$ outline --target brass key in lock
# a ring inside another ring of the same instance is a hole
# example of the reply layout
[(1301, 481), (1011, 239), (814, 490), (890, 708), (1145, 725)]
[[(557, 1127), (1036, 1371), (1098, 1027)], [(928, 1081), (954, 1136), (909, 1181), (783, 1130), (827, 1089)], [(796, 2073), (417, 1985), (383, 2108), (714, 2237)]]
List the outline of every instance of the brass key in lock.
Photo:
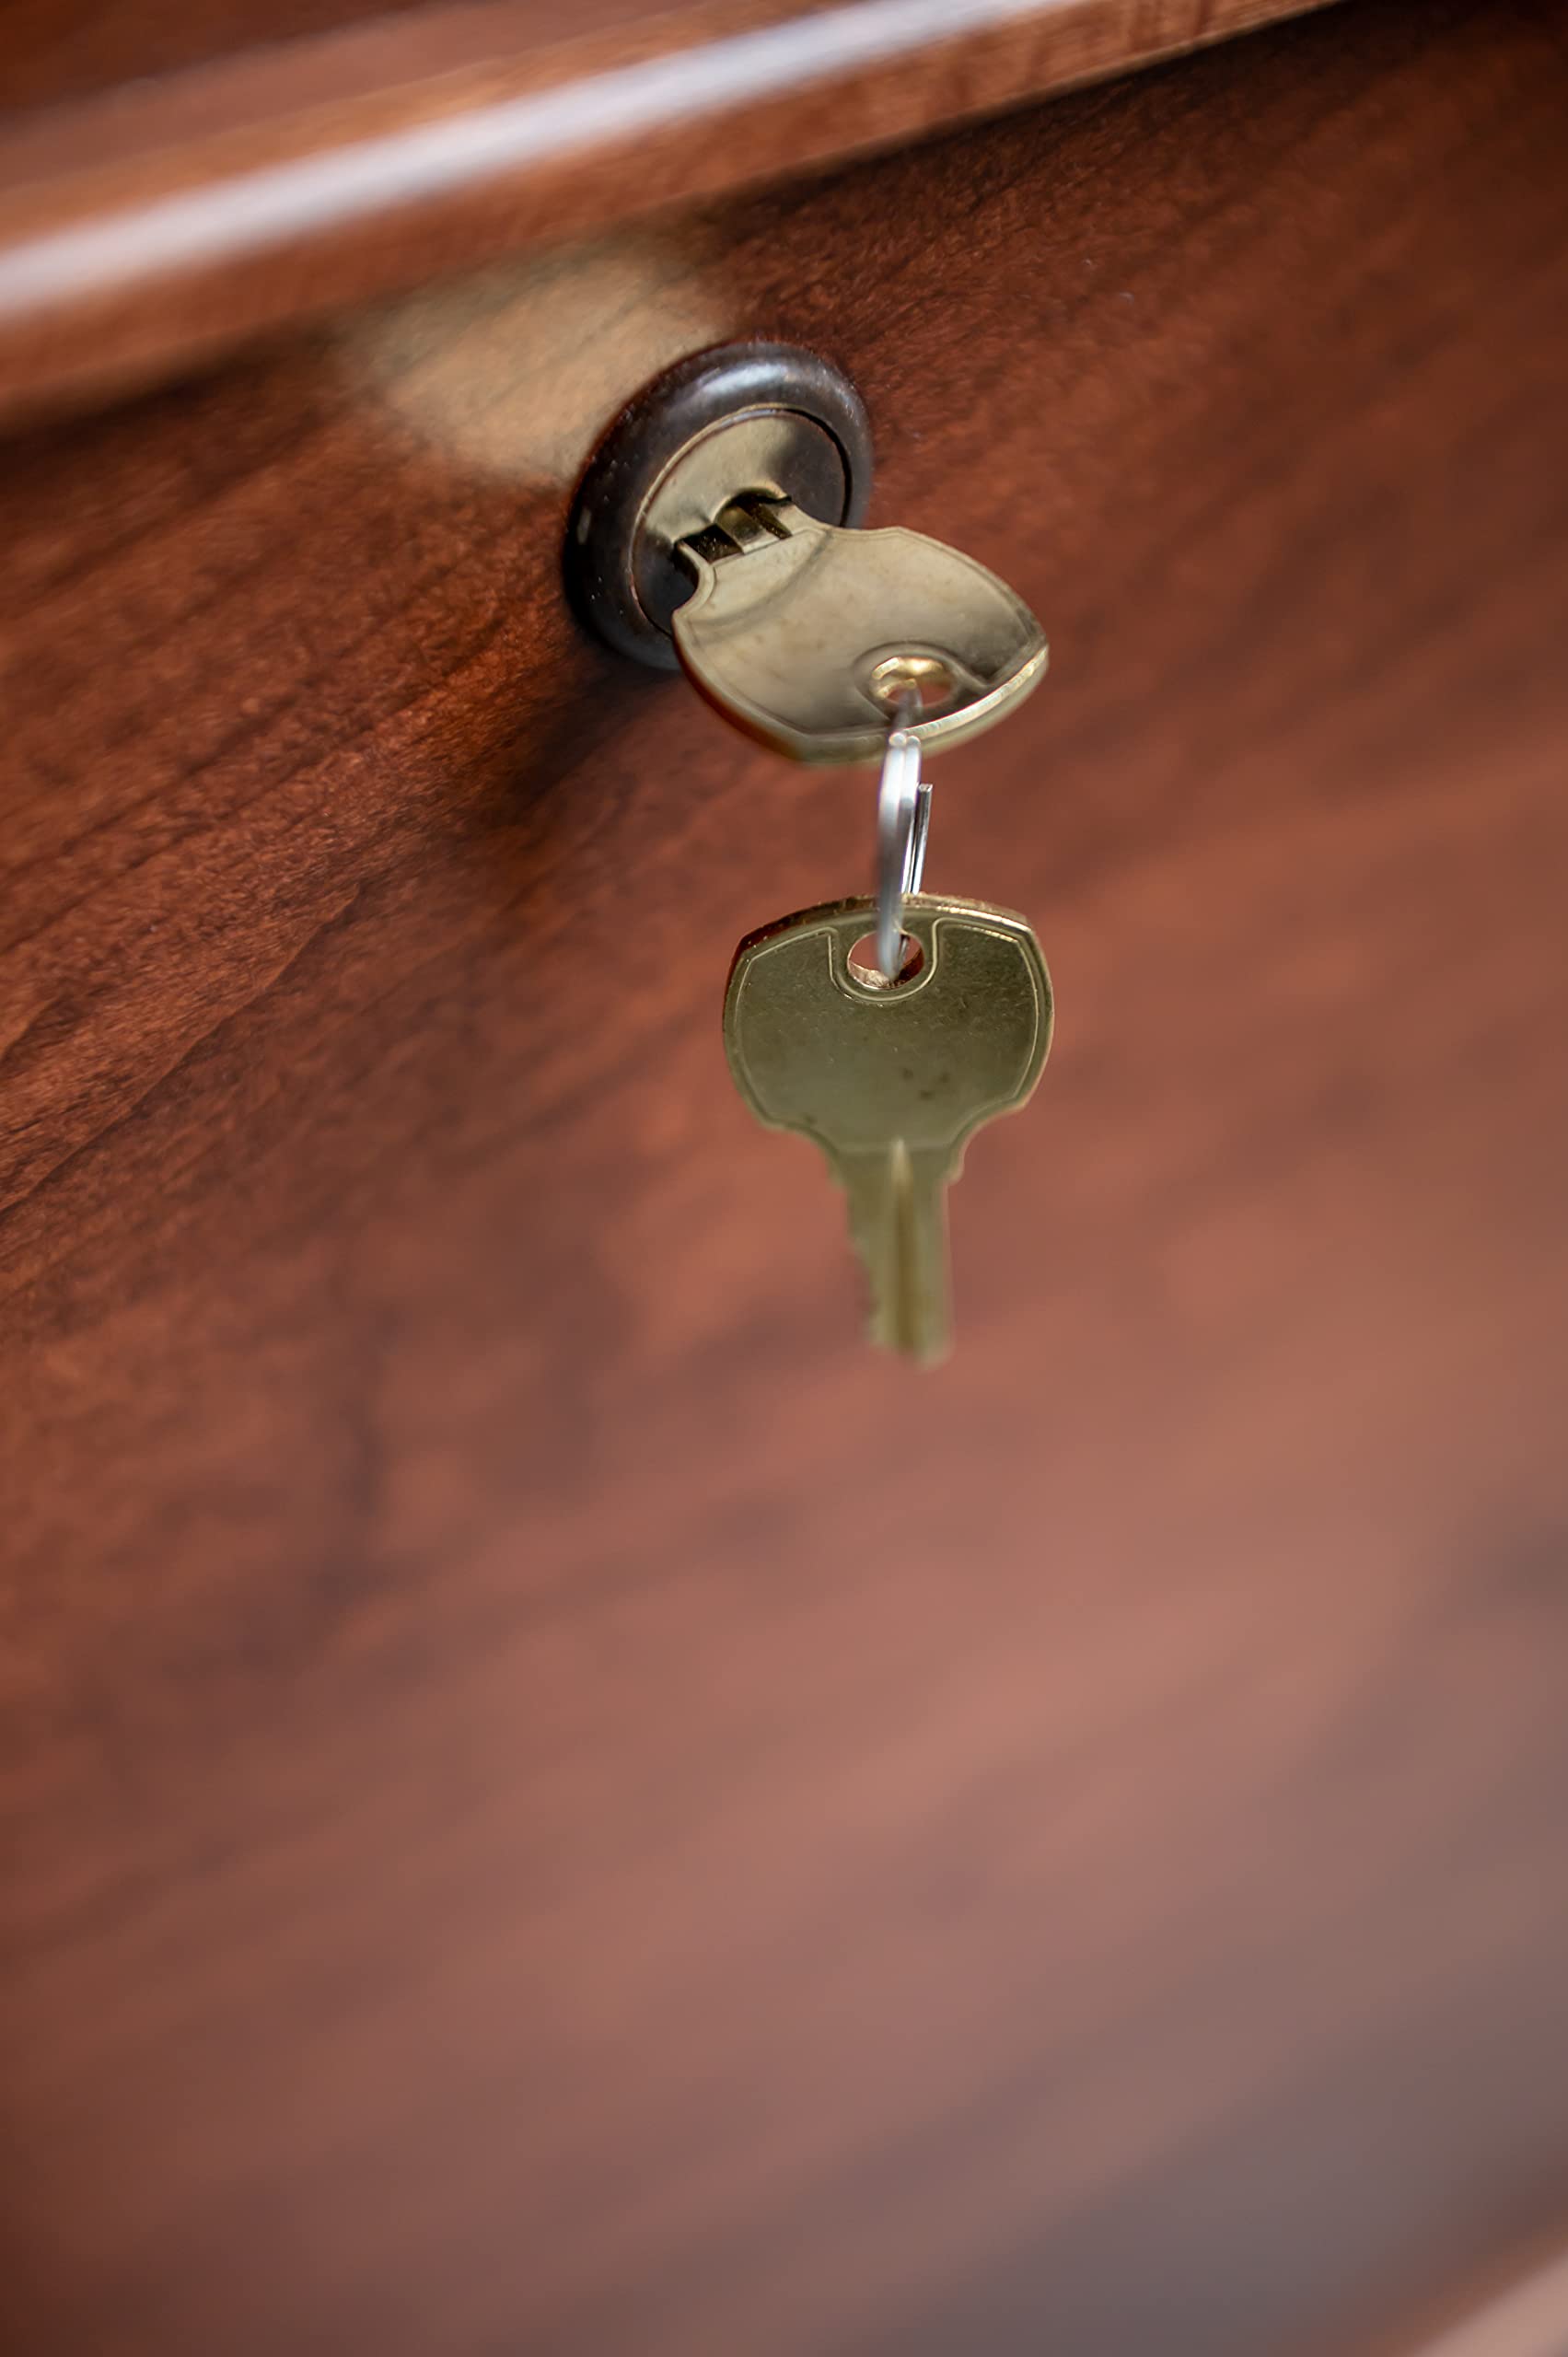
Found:
[(753, 493), (726, 505), (708, 530), (679, 542), (677, 553), (691, 569), (697, 587), (673, 615), (673, 636), (685, 669), (704, 695), (747, 731), (793, 759), (812, 764), (867, 761), (880, 758), (889, 727), (898, 724), (933, 750), (989, 726), (1030, 691), (1045, 669), (1048, 648), (1040, 626), (1020, 598), (983, 565), (941, 542), (903, 528), (851, 530), (812, 519), (786, 498)]
[(929, 1364), (945, 1355), (950, 1337), (946, 1197), (973, 1132), (996, 1116), (1021, 1108), (1033, 1091), (1048, 1054), (1052, 1019), (1051, 983), (1037, 941), (1024, 918), (979, 902), (919, 895), (901, 904), (908, 951), (903, 979), (889, 985), (853, 954), (877, 920), (873, 899), (833, 902), (785, 919), (749, 936), (738, 950), (726, 999), (724, 1030), (730, 1068), (743, 1097), (763, 1124), (809, 1136), (821, 1149), (848, 1197), (853, 1237), (871, 1283), (871, 1338)]
[(801, 763), (877, 761), (891, 728), (900, 726), (934, 751), (991, 726), (1039, 684), (1048, 659), (1043, 632), (1021, 598), (979, 562), (907, 528), (861, 528), (872, 468), (868, 424), (854, 387), (817, 354), (760, 343), (726, 347), (679, 364), (632, 402), (603, 440), (580, 485), (567, 540), (567, 575), (578, 609), (615, 647), (663, 668), (679, 663), (707, 699), (749, 734)]

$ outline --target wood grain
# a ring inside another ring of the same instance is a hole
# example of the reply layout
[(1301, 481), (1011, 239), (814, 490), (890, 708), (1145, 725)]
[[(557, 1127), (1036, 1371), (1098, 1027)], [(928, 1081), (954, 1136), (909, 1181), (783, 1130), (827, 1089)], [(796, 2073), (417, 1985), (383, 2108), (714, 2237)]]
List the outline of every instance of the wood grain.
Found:
[(0, 413), (40, 408), (151, 378), (261, 332), (498, 254), (818, 166), (1233, 34), (1316, 0), (970, 0), (958, 13), (944, 0), (691, 0), (672, 10), (636, 0), (583, 0), (563, 39), (559, 8), (512, 0), (472, 0), (465, 6), (423, 9), (119, 88), (78, 106), (30, 110), (0, 137)]
[[(790, 193), (557, 260), (517, 288), (496, 278), (11, 447), (2, 465), (7, 709), (0, 986), (0, 1448), (2, 2339), (33, 2357), (512, 2356), (1290, 2357), (1360, 2345), (1568, 2212), (1564, 1336), (1568, 515), (1562, 38), (1531, 8), (1376, 0)], [(632, 675), (572, 633), (553, 549), (604, 351), (631, 377), (674, 330), (816, 340), (863, 384), (882, 454), (877, 514), (947, 535), (1014, 579), (1051, 627), (1053, 679), (1016, 723), (940, 762), (931, 877), (1030, 912), (1059, 986), (1059, 1046), (1034, 1107), (977, 1141), (954, 1204), (959, 1355), (931, 1380), (865, 1353), (840, 1210), (810, 1153), (750, 1126), (724, 1070), (718, 1013), (732, 944), (755, 923), (858, 880), (870, 858), (865, 782), (790, 775), (727, 733), (680, 682)]]

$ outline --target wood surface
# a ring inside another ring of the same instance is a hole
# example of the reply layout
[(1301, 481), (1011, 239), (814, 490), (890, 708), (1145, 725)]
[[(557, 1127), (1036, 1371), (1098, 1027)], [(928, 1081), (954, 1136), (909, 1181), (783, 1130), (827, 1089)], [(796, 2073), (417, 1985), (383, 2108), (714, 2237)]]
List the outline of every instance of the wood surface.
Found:
[(388, 19), (431, 9), (431, 0), (139, 0), (134, 8), (118, 0), (6, 0), (4, 17), (6, 39), (0, 67), (0, 101), (6, 109), (46, 108), (101, 93), (153, 75), (162, 75), (243, 54), (259, 55), (268, 48), (377, 17)]
[[(13, 442), (0, 460), (6, 667), (0, 1006), (0, 2342), (35, 2357), (1298, 2357), (1363, 2349), (1568, 2218), (1568, 1463), (1564, 1450), (1568, 510), (1563, 41), (1550, 10), (1372, 0), (993, 127), (310, 336), (255, 364)], [(634, 673), (576, 637), (558, 598), (555, 544), (582, 439), (667, 348), (745, 331), (819, 342), (864, 387), (881, 452), (874, 517), (931, 528), (1002, 570), (1048, 621), (1054, 669), (1026, 714), (937, 764), (931, 882), (1028, 911), (1058, 984), (1058, 1046), (1033, 1107), (976, 1140), (953, 1204), (959, 1353), (934, 1377), (867, 1353), (840, 1208), (811, 1150), (751, 1125), (723, 1065), (719, 1004), (738, 937), (867, 873), (866, 780), (790, 773), (726, 730), (681, 681)]]
[(1385, 2343), (1381, 2357), (1560, 2357), (1568, 2344), (1568, 2250), (1560, 2245), (1524, 2269), (1516, 2264), (1504, 2277), (1471, 2292), (1465, 2301), (1446, 2303), (1446, 2314), (1429, 2319), (1422, 2329)]
[[(509, 250), (647, 215), (662, 206), (776, 179), (1240, 31), (1315, 0), (690, 0), (668, 8), (642, 0), (583, 0), (567, 17), (544, 0), (466, 0), (233, 54), (0, 121), (0, 414), (91, 398), (275, 328)], [(168, 25), (155, 13), (147, 35), (159, 55)], [(124, 17), (100, 20), (122, 53)]]

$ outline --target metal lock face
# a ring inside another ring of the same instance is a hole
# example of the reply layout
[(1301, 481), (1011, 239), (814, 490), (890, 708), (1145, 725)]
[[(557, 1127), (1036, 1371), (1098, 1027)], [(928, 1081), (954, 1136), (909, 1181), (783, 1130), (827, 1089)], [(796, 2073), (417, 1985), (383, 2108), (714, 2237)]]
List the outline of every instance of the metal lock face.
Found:
[(856, 526), (865, 513), (872, 476), (871, 432), (863, 403), (846, 377), (820, 356), (788, 346), (759, 343), (721, 347), (687, 357), (645, 389), (619, 415), (598, 445), (579, 486), (568, 528), (564, 563), (568, 588), (580, 617), (617, 651), (658, 668), (680, 668), (670, 629), (675, 610), (692, 594), (693, 572), (676, 551), (708, 528), (725, 507), (749, 493), (792, 501), (806, 516), (830, 525)]

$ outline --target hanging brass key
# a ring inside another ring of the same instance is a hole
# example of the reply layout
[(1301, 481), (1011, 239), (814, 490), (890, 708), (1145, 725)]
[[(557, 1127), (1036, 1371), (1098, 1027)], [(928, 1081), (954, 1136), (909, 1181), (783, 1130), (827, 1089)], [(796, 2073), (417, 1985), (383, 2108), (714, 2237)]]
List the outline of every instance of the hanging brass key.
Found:
[(1046, 1062), (1052, 1020), (1051, 987), (1038, 943), (1024, 918), (978, 902), (921, 895), (903, 900), (904, 977), (889, 985), (854, 952), (876, 923), (875, 900), (841, 900), (787, 918), (751, 935), (738, 950), (726, 994), (723, 1029), (731, 1069), (739, 1090), (763, 1124), (809, 1136), (821, 1148), (848, 1198), (852, 1232), (871, 1284), (871, 1339), (927, 1364), (944, 1356), (951, 1340), (945, 1192), (960, 1169), (967, 1141), (981, 1125), (1026, 1103)]

